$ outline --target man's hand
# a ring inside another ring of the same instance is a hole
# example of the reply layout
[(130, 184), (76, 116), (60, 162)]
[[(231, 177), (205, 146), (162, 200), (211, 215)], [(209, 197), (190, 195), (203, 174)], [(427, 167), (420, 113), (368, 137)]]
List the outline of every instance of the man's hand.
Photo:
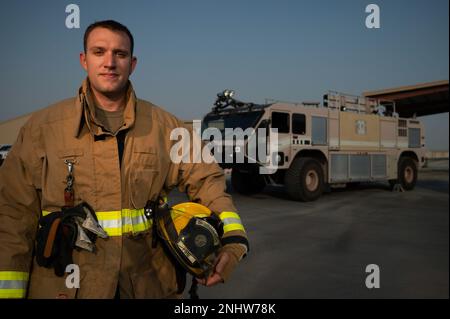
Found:
[(198, 282), (199, 283), (208, 287), (213, 286), (219, 283), (223, 283), (224, 282), (223, 273), (230, 260), (230, 256), (228, 252), (224, 251), (220, 253), (215, 262), (215, 265), (212, 273), (206, 278), (200, 279), (201, 278), (196, 278)]

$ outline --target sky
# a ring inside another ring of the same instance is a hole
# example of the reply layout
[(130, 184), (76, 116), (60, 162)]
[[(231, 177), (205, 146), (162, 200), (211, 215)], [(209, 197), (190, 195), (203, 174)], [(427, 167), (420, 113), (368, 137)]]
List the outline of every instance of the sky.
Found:
[[(105, 19), (114, 19), (126, 25), (133, 33), (138, 64), (131, 78), (138, 97), (161, 106), (181, 119), (200, 119), (210, 110), (217, 93), (225, 89), (235, 89), (237, 99), (259, 103), (268, 98), (290, 101), (320, 101), (324, 92), (333, 90), (354, 94), (375, 90), (439, 80), (449, 80), (449, 0), (398, 0), (394, 1), (370, 0), (292, 0), (239, 0), (216, 1), (212, 0), (90, 1), (29, 1), (1, 1), (0, 20), (0, 36), (2, 40), (2, 58), (0, 62), (0, 122), (31, 112), (68, 97), (74, 96), (86, 74), (79, 64), (79, 54), (83, 49), (82, 40), (85, 28), (92, 22)], [(429, 149), (448, 150), (449, 114), (445, 113), (423, 117)], [(380, 7), (380, 29), (368, 29), (365, 24), (366, 16), (365, 7), (373, 2)], [(66, 6), (72, 3), (78, 5), (80, 10), (80, 29), (66, 28)]]

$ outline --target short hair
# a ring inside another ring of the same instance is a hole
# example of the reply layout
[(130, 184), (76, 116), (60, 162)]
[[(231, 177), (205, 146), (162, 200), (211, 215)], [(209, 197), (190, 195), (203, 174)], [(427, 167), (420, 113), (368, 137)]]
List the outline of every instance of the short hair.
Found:
[(95, 28), (99, 28), (99, 27), (108, 29), (112, 31), (116, 31), (123, 32), (129, 37), (130, 41), (131, 56), (132, 54), (133, 56), (134, 43), (134, 39), (131, 33), (127, 27), (120, 23), (116, 21), (112, 20), (105, 20), (101, 21), (98, 21), (88, 26), (84, 34), (84, 51), (86, 54), (87, 46), (87, 40), (89, 35)]

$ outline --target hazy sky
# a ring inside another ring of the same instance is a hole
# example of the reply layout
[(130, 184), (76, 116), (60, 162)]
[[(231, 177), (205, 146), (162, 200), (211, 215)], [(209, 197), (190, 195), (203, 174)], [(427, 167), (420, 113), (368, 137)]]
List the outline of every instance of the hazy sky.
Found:
[[(319, 1), (231, 0), (222, 1), (202, 0), (166, 1), (1, 1), (0, 22), (0, 37), (2, 41), (2, 58), (0, 62), (0, 91), (1, 97), (0, 122), (44, 107), (61, 99), (74, 95), (85, 75), (78, 62), (84, 29), (95, 20), (114, 19), (127, 25), (135, 37), (135, 54), (138, 58), (138, 64), (132, 79), (138, 97), (152, 101), (183, 119), (201, 118), (212, 106), (216, 93), (226, 88), (234, 89), (239, 99), (257, 102), (270, 98), (292, 101), (320, 100), (323, 93), (330, 89), (356, 94), (367, 91), (449, 78), (449, 0), (400, 0), (390, 1), (368, 0)], [(425, 118), (428, 146), (433, 149), (448, 149), (449, 115), (445, 113)], [(367, 29), (365, 7), (371, 3), (377, 4), (381, 11), (381, 29)], [(66, 15), (65, 8), (71, 2), (80, 6), (80, 29), (68, 29), (65, 25)]]

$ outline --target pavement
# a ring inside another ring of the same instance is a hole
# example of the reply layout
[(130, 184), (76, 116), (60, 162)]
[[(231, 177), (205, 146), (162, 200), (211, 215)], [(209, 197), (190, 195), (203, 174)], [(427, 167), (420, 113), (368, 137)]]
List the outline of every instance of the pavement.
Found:
[[(228, 192), (232, 195), (246, 228), (252, 249), (247, 257), (240, 263), (227, 283), (208, 288), (200, 286), (199, 293), (201, 298), (369, 298), (449, 298), (449, 188), (448, 159), (437, 163), (429, 163), (428, 167), (420, 171), (417, 186), (412, 192), (391, 192), (387, 183), (366, 184), (333, 190), (314, 202), (304, 203), (290, 200), (282, 187), (266, 187), (263, 193), (252, 196), (244, 196), (234, 192), (228, 179)], [(366, 272), (366, 267), (375, 264), (379, 271), (379, 288), (368, 289), (365, 279), (374, 277), (373, 271)], [(182, 202), (186, 195), (177, 193), (172, 195), (171, 202)]]

